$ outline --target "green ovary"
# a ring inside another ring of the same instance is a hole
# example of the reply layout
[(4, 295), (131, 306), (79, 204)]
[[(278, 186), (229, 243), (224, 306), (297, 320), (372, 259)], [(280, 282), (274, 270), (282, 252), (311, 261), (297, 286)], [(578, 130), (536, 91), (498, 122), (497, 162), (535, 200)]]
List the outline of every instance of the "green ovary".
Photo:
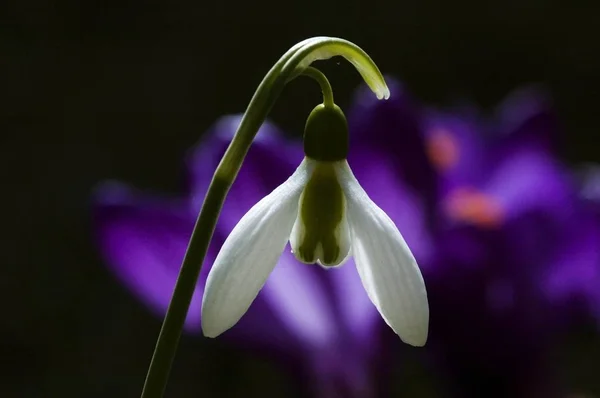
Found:
[(305, 188), (301, 199), (299, 216), (304, 227), (304, 230), (295, 254), (302, 261), (309, 263), (315, 263), (318, 259), (322, 265), (338, 265), (348, 253), (341, 253), (340, 245), (337, 232), (343, 220), (345, 208), (345, 197), (336, 175), (333, 162), (319, 162)]

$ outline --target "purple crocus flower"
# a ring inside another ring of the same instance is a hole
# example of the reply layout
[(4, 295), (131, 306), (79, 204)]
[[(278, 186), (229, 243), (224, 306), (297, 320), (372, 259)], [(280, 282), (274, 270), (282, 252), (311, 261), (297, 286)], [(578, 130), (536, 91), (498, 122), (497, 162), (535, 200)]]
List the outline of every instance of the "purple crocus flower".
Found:
[(554, 396), (560, 393), (551, 380), (551, 368), (548, 364), (549, 350), (578, 314), (591, 314), (598, 304), (600, 280), (599, 225), (577, 193), (575, 180), (554, 155), (556, 123), (544, 96), (533, 89), (516, 92), (500, 106), (497, 118), (489, 122), (472, 109), (451, 113), (430, 112), (425, 120), (424, 131), (430, 157), (437, 170), (440, 195), (436, 211), (438, 223), (434, 231), (436, 252), (427, 279), (432, 311), (432, 350), (450, 378), (455, 396)]

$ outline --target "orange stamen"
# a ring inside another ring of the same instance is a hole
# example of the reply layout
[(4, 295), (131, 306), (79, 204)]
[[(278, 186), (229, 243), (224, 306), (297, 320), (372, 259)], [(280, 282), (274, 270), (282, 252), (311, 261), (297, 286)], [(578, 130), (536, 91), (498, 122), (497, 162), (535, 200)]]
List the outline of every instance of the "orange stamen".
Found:
[(500, 226), (504, 218), (504, 213), (501, 205), (498, 200), (491, 196), (471, 188), (459, 188), (452, 192), (447, 200), (446, 207), (446, 211), (451, 218), (486, 228), (494, 228)]
[(431, 134), (426, 144), (426, 148), (429, 158), (435, 167), (440, 171), (447, 170), (457, 163), (459, 156), (459, 147), (452, 133), (444, 129), (435, 129)]

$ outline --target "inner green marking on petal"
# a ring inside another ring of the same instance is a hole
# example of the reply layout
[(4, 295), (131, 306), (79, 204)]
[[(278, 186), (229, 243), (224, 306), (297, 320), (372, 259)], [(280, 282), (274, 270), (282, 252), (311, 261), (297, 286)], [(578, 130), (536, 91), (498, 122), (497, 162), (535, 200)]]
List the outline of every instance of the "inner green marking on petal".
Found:
[(322, 265), (337, 265), (340, 260), (340, 246), (336, 235), (339, 226), (343, 219), (345, 208), (345, 198), (334, 169), (334, 162), (318, 162), (304, 190), (299, 215), (304, 226), (304, 232), (296, 254), (303, 261), (309, 263), (315, 263), (318, 259)]

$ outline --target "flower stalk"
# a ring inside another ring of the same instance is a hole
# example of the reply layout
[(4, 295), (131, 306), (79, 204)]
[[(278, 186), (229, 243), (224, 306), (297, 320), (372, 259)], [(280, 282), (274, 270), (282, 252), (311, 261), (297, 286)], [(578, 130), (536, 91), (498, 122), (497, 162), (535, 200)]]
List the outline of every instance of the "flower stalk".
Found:
[(170, 304), (161, 329), (147, 375), (141, 397), (146, 398), (161, 398), (164, 392), (188, 310), (207, 250), (226, 196), (238, 173), (245, 157), (255, 136), (275, 101), (287, 83), (303, 73), (318, 81), (323, 91), (325, 105), (333, 105), (333, 97), (331, 87), (324, 75), (309, 65), (314, 61), (340, 55), (344, 57), (355, 66), (367, 84), (379, 99), (389, 98), (389, 90), (378, 68), (368, 55), (356, 45), (343, 39), (326, 37), (315, 37), (303, 41), (295, 45), (282, 56), (267, 74), (257, 89), (243, 117), (235, 135), (215, 172), (194, 227), (182, 264)]
[(303, 75), (307, 76), (311, 78), (317, 82), (320, 86), (323, 96), (323, 102), (324, 106), (331, 108), (335, 106), (332, 88), (328, 80), (324, 74), (316, 68), (312, 67), (308, 67), (303, 71)]

